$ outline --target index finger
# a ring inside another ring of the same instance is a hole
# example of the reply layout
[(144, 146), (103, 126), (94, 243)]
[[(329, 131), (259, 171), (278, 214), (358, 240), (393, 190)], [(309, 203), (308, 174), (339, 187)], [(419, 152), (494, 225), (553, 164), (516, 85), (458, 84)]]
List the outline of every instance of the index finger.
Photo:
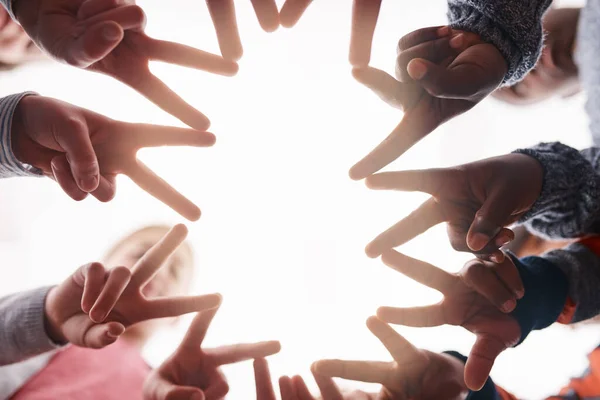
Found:
[(336, 377), (344, 379), (364, 382), (385, 384), (387, 383), (393, 366), (387, 362), (356, 361), (332, 360), (323, 360), (317, 361), (314, 365), (314, 373), (320, 375), (327, 377)]
[(312, 0), (287, 0), (282, 7), (280, 14), (280, 17), (282, 26), (289, 28), (293, 27), (297, 23), (304, 13), (308, 7), (312, 2)]
[(349, 59), (352, 66), (367, 66), (370, 61), (373, 38), (380, 10), (382, 0), (354, 0), (352, 14), (352, 24)]
[(331, 377), (321, 375), (317, 373), (316, 374), (315, 365), (311, 366), (311, 371), (318, 386), (323, 400), (343, 400), (343, 396), (340, 390), (336, 384)]
[(275, 392), (273, 387), (271, 375), (269, 369), (267, 360), (264, 358), (259, 358), (254, 360), (253, 366), (254, 370), (256, 390), (256, 400), (276, 400)]
[(278, 353), (281, 349), (281, 344), (277, 341), (264, 341), (266, 342), (252, 343), (246, 343), (220, 347), (208, 350), (207, 353), (209, 353), (217, 365), (223, 365), (236, 363), (252, 359), (263, 358)]
[(382, 255), (382, 260), (384, 264), (401, 273), (411, 279), (426, 286), (436, 290), (442, 293), (446, 293), (460, 278), (430, 264), (407, 256), (393, 250), (390, 250)]
[(406, 111), (400, 123), (388, 136), (388, 137), (366, 156), (352, 167), (350, 171), (350, 177), (354, 180), (358, 180), (363, 179), (383, 168), (394, 161), (427, 135), (437, 128), (440, 123), (431, 116), (427, 109), (428, 106), (426, 102), (420, 101), (415, 107)]
[(412, 94), (414, 98), (414, 91), (421, 91), (422, 89), (414, 85), (403, 84), (387, 73), (379, 69), (370, 67), (364, 68), (354, 68), (353, 75), (355, 79), (368, 88), (384, 101), (391, 106), (402, 110), (412, 105), (407, 103)]
[(210, 147), (215, 143), (216, 139), (214, 134), (208, 132), (189, 129), (166, 126), (161, 126), (149, 124), (127, 124), (124, 129), (128, 130), (128, 136), (133, 143), (135, 148), (169, 146), (181, 146)]
[(186, 226), (182, 224), (178, 224), (170, 230), (136, 262), (132, 269), (131, 284), (141, 288), (145, 284), (151, 280), (152, 278), (162, 266), (169, 256), (175, 252), (187, 236), (188, 230)]
[(211, 323), (219, 308), (212, 309), (200, 312), (195, 316), (182, 341), (178, 349), (183, 349), (183, 350), (191, 348), (196, 349), (200, 347), (205, 337), (210, 324)]
[(207, 5), (216, 31), (220, 49), (224, 58), (235, 61), (239, 60), (243, 54), (243, 49), (238, 29), (234, 4), (233, 0), (206, 0)]
[(280, 21), (279, 18), (279, 12), (275, 0), (251, 0), (256, 15), (260, 25), (264, 31), (268, 32), (272, 32), (276, 30), (279, 26)]
[(409, 363), (418, 356), (418, 350), (412, 344), (399, 334), (387, 324), (376, 317), (370, 317), (367, 321), (367, 325), (369, 329), (381, 342), (386, 348), (395, 361), (402, 365)]
[(441, 206), (436, 202), (434, 198), (430, 198), (417, 209), (390, 228), (378, 236), (366, 246), (365, 253), (372, 258), (376, 258), (384, 252), (408, 242), (438, 224), (445, 221), (445, 217)]

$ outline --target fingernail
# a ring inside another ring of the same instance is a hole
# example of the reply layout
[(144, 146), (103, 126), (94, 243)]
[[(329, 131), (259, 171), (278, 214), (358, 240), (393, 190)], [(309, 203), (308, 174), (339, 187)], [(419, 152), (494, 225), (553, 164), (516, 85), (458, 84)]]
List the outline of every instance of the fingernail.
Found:
[(408, 64), (407, 69), (411, 77), (416, 80), (420, 80), (426, 75), (427, 71), (427, 66), (422, 62), (417, 60), (413, 60)]
[(449, 43), (452, 48), (459, 48), (463, 45), (464, 41), (464, 35), (462, 34), (458, 34), (451, 39)]
[(92, 176), (90, 176), (80, 179), (79, 182), (80, 189), (84, 190), (85, 191), (91, 191), (96, 189), (98, 185), (99, 179), (100, 178), (96, 175)]
[(110, 24), (103, 28), (103, 29), (102, 33), (105, 39), (109, 41), (113, 41), (119, 39), (121, 35), (121, 33), (120, 29), (116, 26), (112, 24)]
[(516, 301), (514, 300), (509, 300), (502, 305), (502, 311), (506, 313), (509, 313), (513, 311), (516, 306)]
[(490, 257), (490, 260), (495, 263), (500, 263), (502, 261), (500, 256), (496, 254), (492, 254)]
[(112, 339), (115, 339), (119, 337), (120, 335), (113, 334), (113, 333), (108, 330), (106, 332), (106, 336)]
[(508, 245), (511, 241), (511, 238), (503, 235), (503, 236), (497, 238), (495, 242), (496, 246), (501, 247)]
[(524, 294), (524, 290), (517, 290), (516, 293), (516, 295), (518, 299), (522, 299), (523, 298), (525, 293)]
[(440, 28), (439, 28), (437, 32), (438, 36), (445, 36), (449, 34), (450, 32), (450, 28), (448, 26), (444, 26)]
[(486, 246), (490, 239), (487, 235), (480, 233), (475, 233), (472, 238), (470, 242), (470, 246), (472, 251), (478, 251), (482, 249)]

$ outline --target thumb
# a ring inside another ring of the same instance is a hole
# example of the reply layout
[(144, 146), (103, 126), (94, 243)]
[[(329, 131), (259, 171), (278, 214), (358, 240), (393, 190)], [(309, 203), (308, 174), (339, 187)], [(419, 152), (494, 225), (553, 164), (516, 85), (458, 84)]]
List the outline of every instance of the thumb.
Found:
[(150, 375), (144, 385), (144, 398), (158, 400), (204, 400), (205, 398), (204, 392), (198, 388), (190, 386), (179, 386), (173, 383), (158, 373), (155, 373)]
[(483, 387), (489, 376), (494, 363), (499, 354), (506, 349), (506, 345), (498, 339), (488, 336), (478, 336), (467, 361), (465, 367), (465, 382), (468, 388), (472, 390), (477, 391)]
[(467, 234), (467, 244), (472, 251), (478, 252), (485, 248), (488, 243), (494, 239), (501, 229), (508, 225), (512, 222), (513, 204), (509, 194), (504, 187), (497, 187), (488, 197), (476, 214)]
[(81, 36), (74, 41), (66, 51), (65, 60), (68, 64), (82, 68), (86, 68), (104, 58), (115, 48), (119, 45), (124, 36), (124, 32), (121, 26), (113, 21), (101, 21), (87, 28)]
[[(501, 81), (496, 79), (493, 72), (485, 70), (476, 65), (468, 63), (463, 63), (453, 66), (441, 66), (424, 59), (418, 58), (410, 61), (407, 67), (408, 72), (411, 78), (418, 82), (430, 95), (440, 98), (446, 98), (470, 100), (477, 96), (486, 95), (499, 85)], [(492, 82), (494, 87), (490, 87)]]
[(109, 323), (97, 325), (93, 325), (90, 329), (85, 332), (83, 340), (83, 347), (95, 349), (103, 348), (112, 344), (125, 332), (125, 328), (121, 323), (115, 322), (109, 322)]

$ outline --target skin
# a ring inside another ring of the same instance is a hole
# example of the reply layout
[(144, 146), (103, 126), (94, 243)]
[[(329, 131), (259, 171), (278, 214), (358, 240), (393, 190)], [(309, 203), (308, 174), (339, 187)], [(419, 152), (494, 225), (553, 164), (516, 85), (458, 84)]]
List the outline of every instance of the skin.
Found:
[[(144, 321), (160, 318), (173, 317), (216, 307), (222, 302), (219, 294), (200, 296), (174, 296), (168, 294), (168, 289), (178, 287), (163, 276), (149, 286), (149, 283), (162, 267), (173, 271), (172, 264), (164, 265), (187, 236), (187, 227), (178, 224), (168, 232), (156, 243), (130, 268), (123, 266), (117, 266), (109, 270), (99, 263), (91, 263), (80, 268), (62, 283), (49, 291), (45, 305), (46, 328), (51, 339), (58, 343), (70, 343), (81, 347), (100, 348), (112, 343), (131, 326)], [(163, 292), (167, 296), (155, 296)]]
[(116, 175), (125, 174), (144, 190), (172, 208), (187, 219), (194, 221), (200, 218), (200, 209), (154, 173), (136, 157), (137, 151), (143, 147), (180, 146), (211, 147), (215, 141), (215, 136), (207, 132), (172, 127), (143, 124), (134, 124), (115, 121), (96, 113), (53, 99), (40, 96), (26, 96), (18, 104), (14, 114), (11, 132), (12, 140), (12, 150), (16, 158), (23, 163), (32, 165), (57, 182), (66, 194), (77, 201), (83, 200), (89, 193), (104, 203), (112, 200), (116, 193)]
[(7, 67), (14, 66), (30, 61), (42, 58), (42, 54), (22, 28), (13, 20), (5, 9), (1, 7), (0, 12), (0, 67), (3, 65)]

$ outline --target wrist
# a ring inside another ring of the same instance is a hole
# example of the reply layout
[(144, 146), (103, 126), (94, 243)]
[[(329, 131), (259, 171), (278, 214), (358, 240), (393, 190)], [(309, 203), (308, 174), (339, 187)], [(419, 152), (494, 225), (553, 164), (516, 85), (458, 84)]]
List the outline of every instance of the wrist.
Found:
[(68, 341), (62, 332), (60, 319), (56, 313), (58, 307), (56, 307), (57, 299), (57, 288), (53, 287), (48, 293), (46, 297), (44, 309), (44, 325), (48, 338), (56, 344), (66, 344)]

